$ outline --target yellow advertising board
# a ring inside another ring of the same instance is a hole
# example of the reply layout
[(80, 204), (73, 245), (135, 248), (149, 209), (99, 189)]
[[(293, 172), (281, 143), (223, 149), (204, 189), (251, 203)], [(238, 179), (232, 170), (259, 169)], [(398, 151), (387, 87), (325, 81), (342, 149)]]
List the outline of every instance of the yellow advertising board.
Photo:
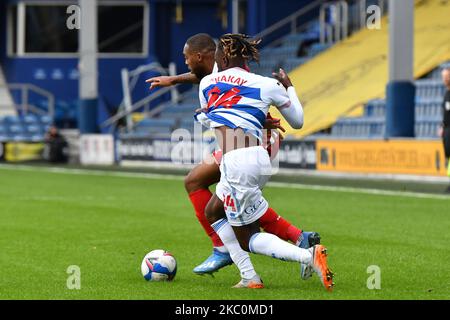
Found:
[(408, 140), (392, 140), (388, 141), (360, 140), (318, 140), (316, 145), (317, 161), (317, 170), (324, 171), (333, 171), (365, 173), (411, 174), (423, 175), (446, 176), (445, 157), (442, 142), (438, 140), (432, 141)]
[(11, 162), (16, 162), (36, 160), (41, 160), (45, 145), (42, 143), (25, 143), (14, 142), (10, 143), (6, 143), (4, 153), (4, 157), (6, 161)]

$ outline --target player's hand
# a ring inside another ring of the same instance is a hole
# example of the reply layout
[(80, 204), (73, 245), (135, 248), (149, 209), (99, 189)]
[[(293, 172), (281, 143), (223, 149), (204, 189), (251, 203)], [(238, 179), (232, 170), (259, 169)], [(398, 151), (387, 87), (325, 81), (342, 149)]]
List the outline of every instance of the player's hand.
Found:
[(146, 82), (151, 84), (149, 88), (151, 90), (157, 87), (166, 87), (174, 85), (174, 78), (171, 76), (157, 76), (159, 77), (155, 77), (147, 79)]
[(267, 118), (265, 124), (264, 128), (269, 130), (276, 129), (283, 131), (281, 132), (286, 132), (285, 128), (281, 125), (281, 121), (280, 119), (269, 117), (271, 118)]
[(286, 72), (281, 68), (280, 67), (279, 72), (273, 72), (272, 74), (276, 80), (277, 79), (287, 90), (288, 87), (293, 86), (291, 81)]

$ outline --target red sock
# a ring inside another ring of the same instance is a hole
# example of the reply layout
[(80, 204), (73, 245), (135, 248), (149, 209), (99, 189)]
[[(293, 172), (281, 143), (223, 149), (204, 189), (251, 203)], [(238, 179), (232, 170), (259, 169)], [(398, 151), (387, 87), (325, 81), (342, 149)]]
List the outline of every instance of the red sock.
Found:
[(260, 226), (267, 232), (276, 235), (280, 238), (286, 241), (291, 240), (295, 245), (298, 240), (302, 232), (302, 231), (280, 216), (270, 207), (266, 212), (260, 219)]
[(205, 209), (207, 204), (212, 196), (212, 193), (207, 189), (199, 189), (189, 194), (190, 201), (192, 203), (196, 213), (196, 216), (198, 220), (207, 234), (211, 239), (214, 247), (224, 246), (219, 236), (215, 232), (211, 226), (206, 218), (205, 213)]

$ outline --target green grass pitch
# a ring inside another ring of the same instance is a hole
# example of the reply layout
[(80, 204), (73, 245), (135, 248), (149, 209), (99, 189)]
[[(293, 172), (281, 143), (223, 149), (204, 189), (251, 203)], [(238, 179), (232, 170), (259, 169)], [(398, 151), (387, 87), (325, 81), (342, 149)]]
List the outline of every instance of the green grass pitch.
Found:
[[(0, 169), (0, 299), (297, 299), (450, 299), (449, 254), (450, 232), (450, 200), (366, 194), (355, 192), (349, 192), (267, 187), (264, 192), (271, 206), (279, 213), (299, 227), (320, 232), (323, 242), (328, 248), (330, 266), (336, 274), (334, 293), (326, 292), (316, 276), (307, 281), (300, 280), (298, 263), (280, 261), (262, 256), (250, 255), (267, 288), (260, 290), (231, 289), (240, 280), (236, 266), (229, 266), (216, 273), (215, 277), (194, 275), (192, 269), (211, 253), (211, 244), (197, 220), (183, 188), (182, 179), (157, 179), (103, 175), (53, 173), (46, 170), (6, 170)], [(178, 261), (178, 272), (174, 281), (169, 283), (146, 282), (140, 272), (141, 260), (148, 251), (159, 248), (172, 252)], [(367, 285), (367, 268), (372, 265), (380, 266), (381, 274), (381, 290), (368, 290)], [(71, 265), (78, 265), (81, 271), (81, 290), (69, 290), (66, 285), (69, 275), (66, 269)]]

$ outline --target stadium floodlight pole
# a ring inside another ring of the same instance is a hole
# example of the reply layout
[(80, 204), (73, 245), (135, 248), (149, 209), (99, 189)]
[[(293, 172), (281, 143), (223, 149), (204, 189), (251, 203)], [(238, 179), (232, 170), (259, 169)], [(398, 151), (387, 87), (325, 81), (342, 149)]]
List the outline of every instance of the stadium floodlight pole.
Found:
[(88, 133), (94, 133), (98, 131), (97, 118), (98, 92), (98, 66), (97, 62), (98, 58), (97, 37), (97, 0), (79, 0), (79, 4), (81, 9), (81, 27), (79, 31), (79, 95), (80, 99), (79, 112), (79, 128), (81, 134)]
[(239, 33), (239, 0), (232, 0), (232, 33)]
[(414, 137), (414, 111), (415, 91), (413, 69), (414, 64), (413, 57), (414, 13), (414, 1), (408, 0), (390, 0), (389, 3), (389, 80), (386, 91), (386, 129), (385, 138), (398, 137)]
[(25, 6), (25, 2), (19, 2), (17, 5), (17, 27), (16, 25), (17, 33), (17, 55), (19, 56), (23, 56), (25, 51), (25, 35), (26, 25), (25, 27), (26, 21), (25, 17), (26, 15)]

